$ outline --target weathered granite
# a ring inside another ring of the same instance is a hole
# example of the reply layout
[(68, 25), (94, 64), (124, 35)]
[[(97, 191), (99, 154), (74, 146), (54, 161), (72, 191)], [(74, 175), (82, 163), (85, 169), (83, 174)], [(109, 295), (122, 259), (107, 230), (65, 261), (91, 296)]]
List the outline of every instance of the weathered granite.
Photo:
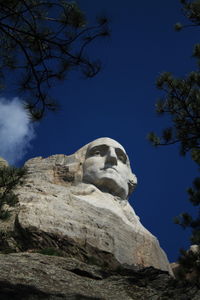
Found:
[(60, 257), (43, 255), (35, 253), (20, 253), (14, 254), (0, 255), (0, 299), (5, 300), (41, 300), (45, 299), (52, 300), (59, 300), (63, 299), (72, 300), (139, 300), (165, 300), (169, 299), (174, 300), (200, 300), (200, 290), (196, 285), (188, 284), (183, 284), (171, 278), (167, 272), (157, 270), (151, 267), (140, 270), (132, 269), (127, 269), (121, 266), (113, 270), (107, 268), (83, 263), (73, 258), (64, 258)]
[[(141, 268), (151, 266), (163, 270), (171, 271), (166, 255), (159, 245), (158, 241), (148, 230), (143, 227), (133, 209), (128, 202), (127, 198), (134, 188), (137, 180), (130, 168), (128, 156), (124, 162), (118, 155), (118, 149), (125, 151), (122, 146), (112, 140), (103, 138), (101, 142), (107, 146), (110, 153), (104, 155), (107, 161), (106, 174), (103, 179), (107, 189), (112, 185), (110, 192), (100, 190), (102, 186), (95, 186), (84, 179), (83, 167), (87, 158), (90, 160), (97, 159), (99, 164), (103, 163), (103, 155), (98, 152), (88, 154), (89, 144), (80, 149), (73, 155), (54, 155), (47, 158), (38, 157), (30, 160), (25, 164), (28, 169), (28, 174), (25, 184), (16, 190), (19, 198), (19, 205), (12, 211), (12, 217), (9, 221), (1, 223), (0, 250), (5, 251), (24, 251), (52, 247), (61, 251), (63, 256), (68, 256), (76, 258), (85, 262), (92, 261), (100, 265), (108, 265), (115, 267), (119, 264), (129, 266), (137, 266)], [(119, 183), (116, 172), (123, 168), (128, 175), (123, 177), (124, 183)], [(115, 195), (115, 182), (122, 188)], [(113, 163), (116, 169), (112, 171)], [(98, 139), (95, 145), (100, 144)], [(123, 164), (117, 169), (118, 165)]]
[(4, 158), (0, 157), (0, 168), (4, 167), (8, 167), (10, 165), (8, 163)]
[[(199, 266), (200, 249), (199, 245), (194, 244), (189, 247), (189, 249), (183, 254), (182, 252), (181, 254), (178, 261), (170, 264), (172, 270), (175, 278), (178, 280), (185, 280), (189, 282), (196, 282), (200, 287), (200, 281), (198, 265)], [(184, 258), (183, 260), (184, 256), (188, 263), (185, 263)]]

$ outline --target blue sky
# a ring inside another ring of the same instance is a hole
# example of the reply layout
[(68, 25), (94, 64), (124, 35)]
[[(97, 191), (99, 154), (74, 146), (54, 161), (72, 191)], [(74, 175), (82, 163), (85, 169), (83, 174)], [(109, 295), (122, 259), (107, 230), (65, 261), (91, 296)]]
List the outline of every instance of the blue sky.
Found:
[[(100, 73), (92, 79), (82, 79), (80, 73), (74, 72), (69, 75), (68, 80), (56, 86), (50, 93), (61, 103), (61, 110), (55, 114), (48, 114), (35, 128), (35, 138), (31, 141), (26, 141), (31, 144), (26, 153), (16, 164), (21, 166), (27, 159), (38, 156), (46, 157), (50, 155), (62, 153), (71, 154), (85, 144), (99, 137), (110, 137), (120, 142), (126, 150), (129, 156), (133, 170), (138, 178), (138, 186), (130, 201), (144, 226), (158, 238), (162, 247), (166, 252), (170, 261), (176, 261), (180, 247), (188, 247), (189, 231), (184, 231), (177, 225), (173, 224), (173, 217), (184, 211), (195, 211), (187, 200), (186, 190), (198, 174), (197, 167), (192, 161), (189, 156), (183, 157), (179, 155), (177, 146), (169, 147), (153, 148), (145, 137), (152, 130), (158, 133), (169, 124), (168, 118), (158, 117), (154, 110), (156, 100), (161, 96), (155, 85), (156, 79), (162, 71), (170, 71), (177, 76), (184, 76), (195, 68), (195, 60), (191, 57), (194, 44), (198, 42), (196, 29), (187, 29), (178, 33), (174, 31), (173, 26), (178, 21), (188, 22), (181, 14), (181, 6), (178, 0), (158, 1), (160, 0), (144, 1), (85, 0), (78, 2), (92, 24), (95, 20), (95, 16), (104, 13), (110, 18), (111, 37), (105, 40), (96, 41), (90, 48), (89, 52), (90, 56), (101, 60), (103, 65)], [(19, 95), (10, 92), (13, 98)]]

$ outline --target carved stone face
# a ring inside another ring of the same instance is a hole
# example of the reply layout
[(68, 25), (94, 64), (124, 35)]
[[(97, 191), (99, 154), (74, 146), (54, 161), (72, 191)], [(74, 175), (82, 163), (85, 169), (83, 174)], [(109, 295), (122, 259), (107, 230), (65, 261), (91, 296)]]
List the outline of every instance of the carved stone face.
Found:
[[(123, 147), (117, 142), (109, 138), (100, 138), (89, 144), (86, 154), (85, 160), (83, 164), (83, 182), (93, 184), (97, 187), (104, 192), (110, 193), (123, 199), (127, 199), (129, 192), (129, 186), (130, 178), (133, 179), (133, 175), (131, 171), (128, 158), (126, 153)], [(135, 185), (136, 183), (136, 176), (135, 178)]]

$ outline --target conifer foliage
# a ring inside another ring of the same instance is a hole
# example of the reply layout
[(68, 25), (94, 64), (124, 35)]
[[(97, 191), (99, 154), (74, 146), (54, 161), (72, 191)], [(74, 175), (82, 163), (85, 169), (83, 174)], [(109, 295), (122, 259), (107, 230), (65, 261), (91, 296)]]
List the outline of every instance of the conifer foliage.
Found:
[[(171, 116), (172, 120), (172, 125), (164, 130), (161, 137), (159, 137), (153, 133), (149, 133), (149, 139), (155, 146), (168, 145), (179, 143), (180, 147), (180, 153), (183, 155), (190, 151), (194, 160), (198, 163), (200, 163), (200, 88), (200, 72), (199, 70), (190, 73), (185, 79), (175, 78), (169, 73), (163, 73), (157, 81), (157, 87), (165, 92), (165, 97), (156, 103), (156, 110), (158, 114), (167, 114)], [(199, 60), (200, 58), (200, 50), (199, 52)]]
[[(157, 87), (163, 91), (163, 97), (156, 104), (156, 110), (159, 115), (169, 115), (171, 118), (171, 126), (167, 128), (163, 131), (161, 136), (157, 136), (154, 132), (151, 132), (148, 137), (151, 143), (155, 146), (164, 146), (174, 144), (179, 144), (180, 148), (180, 154), (183, 155), (190, 153), (193, 160), (200, 166), (200, 44), (194, 45), (193, 56), (197, 61), (197, 65), (196, 70), (193, 71), (184, 78), (175, 78), (171, 73), (167, 72), (161, 74), (157, 81)], [(195, 251), (191, 250), (186, 251), (182, 249), (179, 261), (181, 267), (180, 271), (185, 279), (190, 278), (188, 274), (192, 273), (192, 280), (196, 280), (200, 285), (200, 198), (200, 176), (193, 181), (193, 187), (188, 190), (189, 200), (197, 209), (197, 214), (195, 218), (187, 213), (183, 213), (178, 217), (175, 218), (175, 222), (185, 228), (189, 227), (192, 231), (191, 239), (191, 244), (195, 244)], [(200, 26), (200, 0), (188, 1), (190, 0), (180, 0), (182, 7), (182, 11), (189, 21), (189, 24), (183, 25), (179, 23), (175, 24), (175, 29), (178, 31), (184, 28), (194, 26)]]
[(26, 107), (34, 121), (41, 119), (46, 110), (54, 111), (57, 107), (57, 103), (50, 96), (48, 92), (50, 87), (58, 80), (64, 80), (70, 71), (79, 69), (85, 77), (93, 77), (99, 72), (101, 65), (99, 61), (91, 60), (86, 53), (86, 49), (92, 42), (98, 38), (109, 35), (106, 17), (98, 18), (95, 26), (87, 26), (87, 21), (85, 15), (79, 8), (75, 2), (63, 0), (0, 0), (0, 87), (3, 88), (8, 78), (9, 72), (17, 71), (18, 73), (14, 79), (19, 78), (18, 82), (19, 90), (25, 92)]
[(7, 166), (3, 166), (5, 167), (0, 167), (0, 219), (3, 220), (7, 219), (10, 215), (10, 213), (8, 207), (11, 207), (16, 205), (18, 201), (17, 195), (13, 193), (13, 189), (24, 180), (26, 172), (26, 168), (19, 168)]
[[(198, 214), (196, 219), (195, 219), (190, 215), (187, 213), (182, 213), (179, 218), (175, 218), (175, 223), (180, 224), (184, 229), (188, 227), (192, 228), (192, 232), (191, 241), (192, 244), (200, 245), (200, 210), (198, 210)], [(193, 187), (188, 189), (189, 199), (189, 200), (194, 206), (199, 207), (200, 205), (200, 177), (197, 177), (194, 181), (193, 183)]]
[[(184, 78), (176, 78), (169, 72), (163, 73), (157, 80), (157, 88), (163, 91), (163, 96), (156, 104), (156, 112), (160, 115), (166, 114), (170, 116), (172, 120), (172, 125), (164, 130), (161, 137), (157, 136), (154, 132), (151, 132), (148, 137), (154, 146), (169, 145), (178, 143), (180, 146), (180, 154), (184, 155), (188, 152), (190, 152), (194, 161), (200, 164), (200, 44), (195, 44), (193, 52), (193, 56), (197, 61), (197, 68)], [(190, 22), (190, 24), (183, 25), (178, 22), (175, 26), (175, 30), (180, 30), (183, 28), (191, 26), (200, 26), (200, 0), (191, 1), (185, 0), (181, 0), (183, 14), (187, 17)]]
[(175, 223), (181, 225), (183, 229), (191, 228), (192, 232), (190, 239), (191, 244), (195, 246), (195, 251), (191, 249), (186, 251), (187, 250), (181, 249), (180, 252), (179, 262), (180, 266), (179, 271), (179, 276), (183, 279), (187, 279), (191, 280), (195, 282), (200, 286), (200, 177), (197, 177), (193, 182), (193, 187), (188, 189), (189, 200), (197, 209), (197, 215), (194, 217), (187, 213), (183, 213), (178, 217), (174, 218)]

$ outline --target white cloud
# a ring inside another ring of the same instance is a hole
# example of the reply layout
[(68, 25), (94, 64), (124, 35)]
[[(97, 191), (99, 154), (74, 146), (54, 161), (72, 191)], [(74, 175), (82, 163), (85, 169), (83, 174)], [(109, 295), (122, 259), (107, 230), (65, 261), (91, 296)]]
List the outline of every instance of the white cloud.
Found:
[(30, 142), (34, 137), (34, 129), (26, 112), (21, 101), (17, 97), (10, 100), (4, 98), (0, 98), (0, 156), (9, 161), (10, 164), (13, 164), (22, 158), (27, 151), (30, 146)]

